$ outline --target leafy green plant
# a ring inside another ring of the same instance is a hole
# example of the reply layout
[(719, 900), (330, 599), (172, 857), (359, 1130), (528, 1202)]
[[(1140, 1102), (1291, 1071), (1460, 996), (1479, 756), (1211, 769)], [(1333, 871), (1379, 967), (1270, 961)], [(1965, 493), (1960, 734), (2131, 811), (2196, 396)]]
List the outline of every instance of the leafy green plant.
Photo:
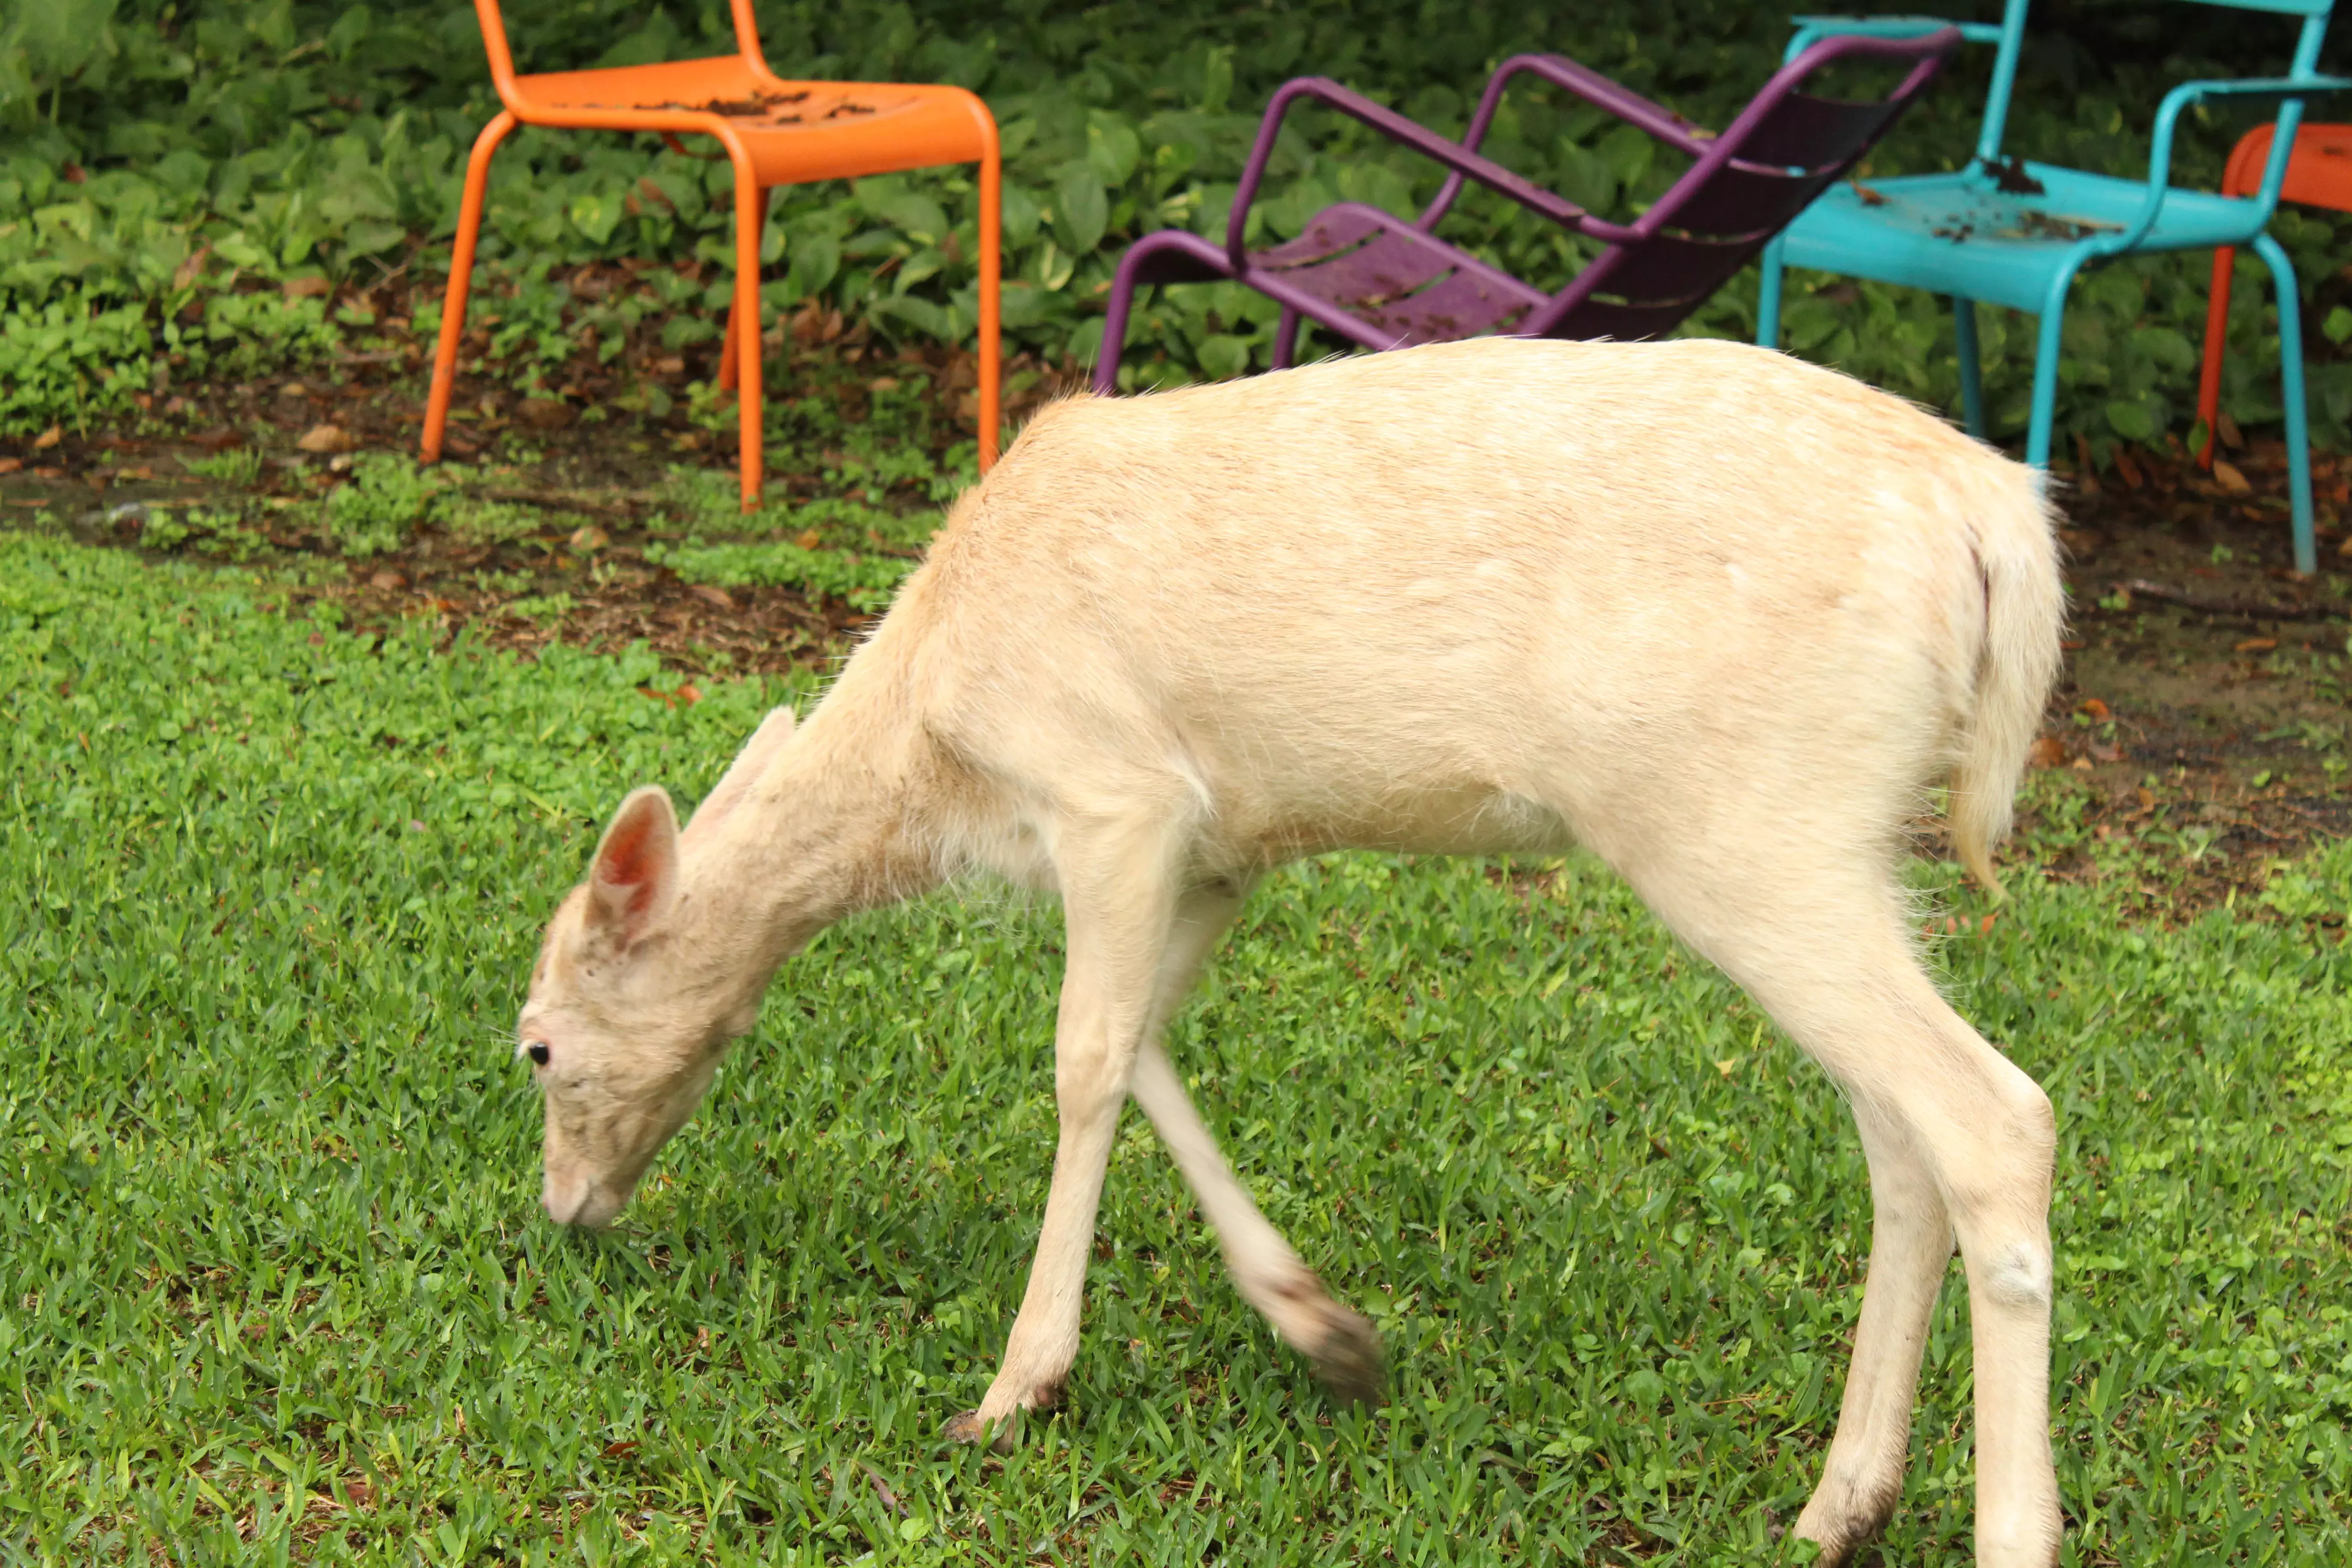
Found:
[(238, 489), (250, 488), (259, 478), (263, 458), (258, 447), (247, 446), (229, 448), (212, 456), (183, 459), (183, 465), (190, 473)]
[(150, 550), (171, 551), (185, 546), (210, 557), (241, 563), (254, 559), (270, 547), (267, 535), (244, 526), (243, 514), (236, 510), (197, 507), (180, 509), (134, 507), (117, 526), (135, 527), (140, 543)]
[(791, 541), (671, 545), (656, 542), (646, 547), (646, 557), (650, 563), (666, 566), (688, 582), (730, 585), (792, 586), (812, 600), (836, 599), (866, 612), (880, 611), (918, 563), (901, 557), (805, 547)]
[(547, 532), (568, 532), (589, 521), (583, 515), (574, 512), (552, 511), (530, 505), (461, 494), (445, 496), (436, 510), (452, 535), (469, 543), (492, 543), (509, 542)]
[[(322, 531), (345, 555), (361, 558), (397, 550), (415, 529), (441, 518), (457, 480), (449, 468), (423, 467), (406, 454), (371, 452), (357, 456), (348, 482), (331, 492), (320, 509)], [(478, 502), (467, 515), (483, 516)]]
[(549, 595), (522, 596), (510, 601), (504, 607), (507, 612), (543, 625), (549, 625), (560, 621), (572, 611), (575, 604), (573, 596), (566, 591)]

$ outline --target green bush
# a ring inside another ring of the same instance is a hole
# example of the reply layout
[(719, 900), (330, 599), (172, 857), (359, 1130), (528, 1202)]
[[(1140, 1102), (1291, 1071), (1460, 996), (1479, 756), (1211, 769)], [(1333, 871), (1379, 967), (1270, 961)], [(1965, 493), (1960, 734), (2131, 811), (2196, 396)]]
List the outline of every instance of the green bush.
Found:
[[(495, 108), (470, 7), (454, 5), (47, 0), (0, 23), (0, 120), (16, 149), (0, 164), (0, 351), (31, 368), (0, 383), (0, 433), (121, 412), (159, 374), (245, 375), (320, 353), (346, 327), (258, 285), (309, 272), (363, 280), (431, 271), (453, 226), (465, 149)], [(1491, 65), (1518, 48), (1562, 50), (1707, 122), (1721, 123), (1771, 71), (1786, 36), (1785, 7), (1733, 0), (1607, 0), (1564, 14), (1471, 5), (1444, 19), (1400, 0), (1315, 8), (1116, 3), (1069, 14), (1024, 6), (981, 13), (940, 0), (802, 0), (760, 7), (768, 57), (788, 76), (957, 81), (986, 95), (1003, 131), (1006, 331), (1013, 342), (1055, 359), (1093, 357), (1111, 267), (1133, 237), (1163, 225), (1220, 233), (1261, 104), (1285, 76), (1311, 69), (1344, 79), (1437, 127), (1457, 128)], [(487, 362), (524, 385), (585, 339), (609, 362), (649, 310), (665, 310), (668, 349), (713, 335), (731, 270), (727, 164), (679, 155), (654, 140), (522, 131), (494, 166), (483, 249), (486, 285), (508, 284)], [(765, 251), (771, 308), (819, 300), (893, 338), (963, 340), (976, 323), (976, 187), (967, 168), (780, 190)], [(2156, 100), (2186, 76), (2268, 74), (2286, 58), (2284, 23), (2140, 0), (2083, 0), (2038, 22), (2010, 125), (2012, 148), (2094, 169), (2141, 173)], [(2084, 282), (2069, 319), (2061, 436), (2147, 441), (2188, 426), (2206, 260), (2193, 256), (2120, 266)], [(1788, 304), (1789, 338), (1798, 350), (1941, 407), (1958, 402), (1951, 323), (1927, 296), (1800, 274)], [(717, 0), (513, 0), (504, 10), (524, 70), (631, 63), (731, 48), (727, 7)], [(1487, 146), (1500, 160), (1603, 211), (1639, 207), (1673, 174), (1644, 140), (1534, 87), (1507, 102)], [(1436, 189), (1430, 167), (1311, 109), (1281, 142), (1252, 233), (1278, 239), (1334, 196), (1409, 210)], [(1159, 289), (1141, 304), (1126, 375), (1141, 384), (1228, 376), (1268, 363), (1273, 309), (1241, 289)], [(1947, 166), (1969, 147), (1986, 63), (1976, 50), (1872, 160), (1875, 174)], [(1496, 201), (1473, 197), (1448, 233), (1529, 278), (1563, 281), (1590, 247)], [(2277, 418), (2277, 350), (2264, 289), (2249, 279), (2233, 306), (2226, 405), (2246, 425)], [(1991, 310), (1984, 321), (1990, 407), (2003, 431), (2021, 428), (2032, 345), (2021, 320)], [(2329, 283), (2343, 248), (2335, 217), (2288, 212), (2277, 230), (2299, 264), (2317, 329), (2340, 315)], [(561, 269), (624, 256), (710, 263), (695, 279), (663, 272), (656, 298), (573, 299)], [(2315, 424), (2323, 444), (2343, 446), (2352, 414), (2352, 362), (2333, 357), (2337, 334), (2313, 331)], [(2249, 111), (2217, 108), (2183, 125), (2178, 173), (2209, 187)], [(1727, 288), (1686, 330), (1742, 337), (1753, 330), (1753, 281)]]

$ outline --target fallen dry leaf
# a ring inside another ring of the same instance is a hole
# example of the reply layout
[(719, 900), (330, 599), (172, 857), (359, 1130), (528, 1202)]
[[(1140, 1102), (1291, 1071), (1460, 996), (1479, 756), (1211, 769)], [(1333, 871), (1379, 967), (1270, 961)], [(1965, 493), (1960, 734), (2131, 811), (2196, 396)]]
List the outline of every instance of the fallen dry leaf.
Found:
[(352, 451), (357, 445), (355, 438), (342, 428), (332, 424), (320, 424), (312, 427), (299, 439), (297, 445), (303, 452), (314, 454), (335, 454)]
[(373, 1486), (365, 1478), (355, 1478), (346, 1479), (343, 1487), (344, 1496), (349, 1506), (354, 1509), (363, 1510), (369, 1508), (373, 1499), (374, 1491)]
[(2123, 752), (2120, 746), (2093, 741), (2087, 748), (2087, 754), (2093, 760), (2099, 763), (2114, 763), (2122, 760)]
[(215, 453), (242, 447), (247, 443), (244, 433), (226, 426), (220, 426), (191, 437), (191, 444)]
[(189, 288), (202, 274), (205, 261), (213, 252), (210, 241), (205, 241), (180, 265), (173, 274), (172, 286), (175, 290)]
[(677, 698), (688, 707), (699, 702), (703, 695), (691, 681), (684, 682), (677, 688)]
[(861, 1465), (878, 1500), (885, 1508), (895, 1515), (903, 1516), (907, 1510), (893, 1489), (877, 1469), (861, 1460)]
[(2113, 451), (2113, 460), (2118, 474), (2128, 487), (2135, 490), (2143, 489), (2147, 481), (2144, 471), (2129, 448), (2119, 445)]
[(307, 397), (310, 394), (310, 388), (305, 384), (298, 380), (281, 384), (278, 390), (278, 395), (283, 397), (293, 398)]
[(813, 551), (820, 547), (822, 543), (822, 536), (815, 529), (808, 529), (800, 533), (793, 542), (797, 547), (803, 550)]
[(2099, 721), (2103, 721), (2111, 717), (2109, 706), (2098, 698), (2087, 698), (2078, 707), (2078, 710)]
[(2046, 768), (2062, 766), (2067, 758), (2063, 742), (2055, 737), (2044, 736), (2036, 740), (2030, 750), (2030, 759), (2033, 766)]
[(2242, 436), (2232, 416), (2228, 412), (2220, 412), (2216, 420), (2216, 430), (2223, 445), (2233, 450), (2242, 449), (2245, 444)]
[(374, 572), (369, 579), (370, 586), (381, 590), (395, 590), (407, 586), (407, 578), (402, 574), (394, 570), (386, 569)]
[(1979, 935), (1989, 934), (1993, 929), (1998, 917), (1996, 913), (1987, 913), (1981, 917), (1978, 929)]
[(719, 608), (732, 610), (736, 603), (725, 589), (713, 584), (698, 584), (689, 585), (688, 593), (711, 604)]
[(573, 552), (582, 554), (593, 553), (609, 544), (609, 536), (605, 530), (591, 522), (577, 529), (568, 537), (567, 543)]
[(635, 1453), (641, 1447), (638, 1440), (625, 1440), (608, 1444), (602, 1451), (602, 1457), (608, 1458), (625, 1458)]
[(522, 400), (519, 406), (518, 416), (524, 424), (541, 429), (561, 428), (572, 423), (573, 412), (570, 405), (560, 398), (530, 397)]
[(142, 466), (118, 469), (113, 476), (114, 479), (125, 481), (151, 480), (154, 478), (152, 467)]
[(2217, 458), (2212, 465), (2213, 477), (2225, 491), (2240, 494), (2251, 493), (2252, 486), (2241, 470), (2228, 460)]
[(50, 426), (35, 437), (33, 444), (35, 450), (46, 450), (58, 445), (62, 439), (62, 431), (61, 425), (53, 423)]
[(2276, 637), (2258, 637), (2242, 640), (2235, 644), (2233, 651), (2242, 654), (2273, 651), (2279, 646)]
[(11, 457), (0, 458), (0, 474), (12, 473), (19, 470), (25, 466), (22, 458)]
[(331, 293), (332, 284), (324, 277), (306, 277), (289, 279), (282, 286), (282, 296), (289, 300), (308, 297), (322, 297)]
[(2140, 786), (2136, 789), (2136, 794), (2142, 810), (2153, 810), (2157, 797), (2152, 790), (2145, 786)]

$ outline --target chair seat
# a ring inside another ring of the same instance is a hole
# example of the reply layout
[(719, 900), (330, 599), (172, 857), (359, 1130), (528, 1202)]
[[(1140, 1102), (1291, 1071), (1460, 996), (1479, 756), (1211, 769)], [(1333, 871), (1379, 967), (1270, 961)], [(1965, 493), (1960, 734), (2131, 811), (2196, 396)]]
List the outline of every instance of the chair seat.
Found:
[[(2028, 162), (2021, 170), (2043, 189), (2039, 194), (2005, 191), (1980, 164), (1960, 173), (1840, 184), (1824, 192), (1787, 230), (1784, 261), (2038, 312), (2044, 307), (2053, 279), (2079, 266), (2082, 251), (2127, 230), (2137, 220), (2148, 191), (2145, 181), (2107, 177)], [(2250, 200), (2175, 188), (2168, 195), (2158, 222), (2134, 252), (2209, 247), (2249, 241), (2262, 229), (2260, 206)]]
[[(978, 100), (962, 89), (919, 84), (781, 80), (757, 72), (741, 56), (517, 77), (518, 116), (527, 123), (585, 128), (667, 130), (688, 134), (698, 128), (674, 123), (677, 115), (720, 116), (741, 135), (762, 185), (870, 175), (980, 159), (992, 140), (992, 123)], [(642, 124), (648, 116), (667, 123)]]
[(1344, 203), (1324, 209), (1310, 219), (1299, 237), (1274, 249), (1249, 253), (1242, 281), (1259, 288), (1370, 348), (1382, 349), (1459, 339), (1503, 327), (1547, 301), (1549, 297), (1384, 211), (1359, 204)]
[[(2306, 122), (2298, 127), (2280, 194), (2283, 201), (2338, 210), (2352, 210), (2352, 124)], [(2257, 126), (2242, 136), (2230, 160), (2222, 183), (2225, 193), (2242, 194), (2258, 190), (2273, 139), (2275, 124)]]

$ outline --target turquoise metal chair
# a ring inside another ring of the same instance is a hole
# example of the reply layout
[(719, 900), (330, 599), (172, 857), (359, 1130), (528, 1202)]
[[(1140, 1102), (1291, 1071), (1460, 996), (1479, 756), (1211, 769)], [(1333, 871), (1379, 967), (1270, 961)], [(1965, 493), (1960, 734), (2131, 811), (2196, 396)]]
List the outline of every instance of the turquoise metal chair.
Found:
[[(2295, 564), (2307, 574), (2315, 564), (2297, 284), (2287, 255), (2267, 233), (2305, 99), (2352, 87), (2352, 79), (2319, 75), (2315, 68), (2334, 0), (2190, 0), (2304, 18), (2288, 74), (2275, 79), (2185, 82), (2168, 93), (2158, 109), (2147, 178), (2118, 178), (2000, 156), (2000, 143), (2022, 40), (2029, 0), (2008, 0), (2000, 25), (1963, 24), (1967, 40), (1998, 46), (1997, 59), (1975, 160), (1959, 173), (1871, 180), (1867, 193), (1848, 182), (1827, 189), (1763, 254), (1758, 341), (1777, 347), (1783, 268), (1798, 266), (1928, 289), (1953, 300), (1966, 426), (1981, 437), (1984, 423), (1974, 303), (1979, 300), (2040, 315), (2027, 460), (2045, 468), (2049, 459), (2065, 299), (2077, 272), (2126, 256), (2249, 245), (2270, 268), (2278, 297)], [(2279, 131), (2258, 193), (2235, 197), (2172, 187), (2168, 177), (2175, 128), (2183, 111), (2207, 99), (2277, 99)], [(1906, 37), (1951, 24), (1925, 17), (1850, 18), (1800, 16), (1789, 58), (1829, 35)]]

